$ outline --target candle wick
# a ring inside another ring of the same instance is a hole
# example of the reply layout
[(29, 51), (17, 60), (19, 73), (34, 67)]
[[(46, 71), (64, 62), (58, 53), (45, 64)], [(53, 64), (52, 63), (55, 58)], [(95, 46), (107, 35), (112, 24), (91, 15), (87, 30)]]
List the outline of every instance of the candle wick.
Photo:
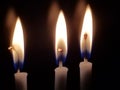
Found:
[(86, 40), (88, 36), (86, 32), (84, 35), (84, 39)]
[(87, 58), (84, 58), (84, 62), (87, 62), (88, 61)]
[(7, 48), (9, 49), (7, 50), (12, 50), (14, 48), (11, 46)]
[(62, 61), (60, 59), (59, 63), (59, 67), (62, 67), (63, 65)]
[[(61, 56), (63, 53), (63, 49), (62, 48), (58, 48), (57, 50), (60, 54)], [(62, 60), (59, 60), (59, 67), (62, 67), (63, 65)]]
[(20, 70), (18, 68), (17, 73), (20, 73)]
[(13, 45), (11, 46), (10, 47), (9, 45), (8, 50), (12, 51), (13, 49), (17, 54), (17, 52), (14, 47)]
[(56, 50), (61, 53), (63, 52), (63, 49), (59, 48)]
[(8, 50), (12, 51), (13, 50), (16, 54), (18, 58), (19, 56), (19, 55), (17, 51), (14, 47), (15, 46), (12, 46), (8, 47)]

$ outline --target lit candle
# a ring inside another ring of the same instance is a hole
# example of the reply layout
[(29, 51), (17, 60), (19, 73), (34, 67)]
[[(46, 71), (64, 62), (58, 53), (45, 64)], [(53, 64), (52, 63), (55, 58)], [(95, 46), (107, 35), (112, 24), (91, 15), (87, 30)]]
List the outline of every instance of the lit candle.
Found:
[(90, 55), (92, 47), (92, 15), (91, 10), (89, 4), (86, 9), (85, 15), (84, 18), (82, 30), (80, 39), (81, 41), (80, 40), (81, 55), (83, 59), (84, 57), (84, 61), (80, 62), (79, 66), (80, 70), (80, 84), (81, 90), (89, 90), (90, 86), (90, 84), (91, 80), (90, 82), (91, 77), (92, 67), (92, 63), (87, 60), (90, 58)]
[(16, 25), (14, 30), (13, 41), (12, 39), (12, 44), (9, 48), (9, 50), (13, 51), (12, 52), (14, 64), (14, 66), (17, 71), (14, 75), (15, 77), (16, 90), (27, 90), (27, 75), (29, 75), (25, 72), (20, 72), (21, 68), (22, 69), (24, 61), (24, 40), (22, 26), (20, 20), (20, 18), (17, 18)]
[(56, 60), (58, 61), (56, 61), (59, 66), (56, 68), (55, 69), (55, 90), (66, 90), (66, 86), (67, 76), (68, 68), (64, 66), (63, 65), (64, 62), (67, 54), (67, 33), (65, 20), (64, 15), (62, 11), (60, 11), (57, 22), (56, 27), (56, 35), (55, 44), (55, 48)]

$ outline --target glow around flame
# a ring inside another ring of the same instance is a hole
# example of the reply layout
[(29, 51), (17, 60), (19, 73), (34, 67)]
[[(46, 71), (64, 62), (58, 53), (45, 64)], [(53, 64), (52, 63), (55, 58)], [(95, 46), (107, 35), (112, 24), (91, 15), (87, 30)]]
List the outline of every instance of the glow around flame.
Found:
[[(66, 24), (63, 12), (61, 11), (60, 11), (57, 22), (56, 27), (56, 33), (55, 44), (55, 48), (56, 58), (57, 60), (60, 56), (61, 58), (61, 54), (65, 59), (67, 52), (67, 33)], [(62, 61), (64, 61), (63, 59)]]
[(13, 47), (12, 51), (14, 63), (19, 63), (17, 62), (23, 63), (24, 61), (24, 44), (23, 31), (21, 23), (20, 18), (17, 18), (17, 19), (14, 31), (12, 43), (12, 49)]
[[(83, 23), (81, 35), (80, 40), (80, 44), (81, 52), (82, 54), (87, 52), (88, 53), (90, 54), (91, 53), (92, 45), (92, 36), (93, 32), (92, 31), (93, 29), (92, 24), (93, 26), (92, 19), (92, 15), (91, 10), (89, 4), (86, 9), (86, 10)], [(85, 57), (85, 56), (84, 55), (84, 57)]]

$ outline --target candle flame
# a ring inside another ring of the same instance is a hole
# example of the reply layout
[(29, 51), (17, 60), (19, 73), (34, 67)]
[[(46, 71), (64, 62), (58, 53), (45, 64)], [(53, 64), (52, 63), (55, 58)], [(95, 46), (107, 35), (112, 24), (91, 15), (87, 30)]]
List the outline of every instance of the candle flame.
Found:
[(87, 57), (89, 56), (85, 54), (90, 54), (91, 53), (92, 45), (92, 35), (93, 31), (92, 33), (93, 28), (92, 25), (93, 25), (92, 20), (92, 14), (90, 6), (88, 5), (86, 9), (86, 10), (83, 23), (81, 35), (80, 40), (80, 44), (81, 52), (83, 55), (83, 57)]
[[(67, 35), (66, 24), (63, 12), (61, 11), (60, 11), (57, 22), (56, 27), (56, 32), (55, 45), (55, 49), (56, 59), (60, 59), (61, 59), (61, 55), (62, 57), (62, 59), (66, 59), (65, 58), (67, 53)], [(56, 60), (58, 61), (60, 60)], [(61, 60), (63, 61), (65, 60)]]
[(12, 45), (9, 49), (12, 49), (12, 51), (14, 63), (19, 63), (17, 62), (22, 63), (24, 62), (24, 44), (23, 31), (21, 23), (20, 18), (17, 18), (16, 24), (15, 27), (13, 36)]

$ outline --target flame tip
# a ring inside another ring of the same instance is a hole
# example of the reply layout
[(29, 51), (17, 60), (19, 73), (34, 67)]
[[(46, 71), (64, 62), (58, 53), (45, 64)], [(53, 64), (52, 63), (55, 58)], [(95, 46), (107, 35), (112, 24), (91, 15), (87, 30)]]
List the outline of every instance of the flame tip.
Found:
[(90, 9), (91, 6), (89, 2), (87, 5), (87, 7), (89, 7)]
[(64, 18), (64, 14), (63, 10), (60, 10), (59, 14), (60, 15), (58, 16), (63, 15)]
[(62, 8), (60, 11), (61, 12), (63, 12)]
[(17, 19), (20, 19), (20, 16), (18, 16)]
[(90, 4), (88, 4), (86, 8), (86, 12), (87, 10), (91, 12), (92, 12)]

